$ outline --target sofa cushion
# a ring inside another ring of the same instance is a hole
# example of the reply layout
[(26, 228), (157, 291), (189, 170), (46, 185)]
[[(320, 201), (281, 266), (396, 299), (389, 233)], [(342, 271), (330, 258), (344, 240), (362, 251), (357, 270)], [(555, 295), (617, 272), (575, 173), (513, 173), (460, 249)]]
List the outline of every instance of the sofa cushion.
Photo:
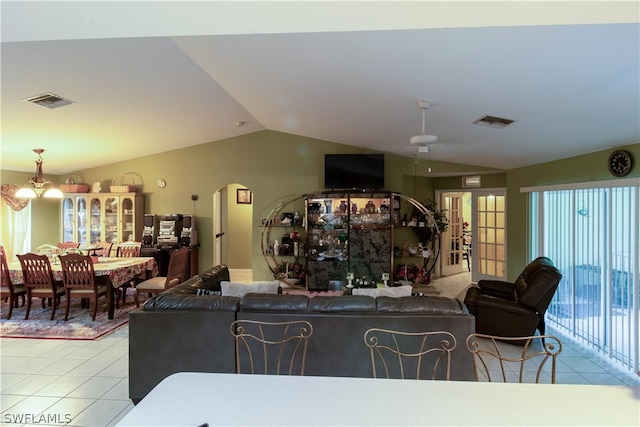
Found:
[(309, 297), (307, 298), (312, 298), (320, 296), (332, 297), (333, 296), (340, 296), (344, 295), (344, 291), (340, 290), (318, 291), (310, 291), (298, 289), (283, 289), (283, 294), (294, 295), (303, 295)]
[(144, 311), (188, 310), (201, 311), (237, 311), (239, 307), (240, 299), (236, 297), (207, 296), (185, 295), (177, 295), (169, 293), (162, 293), (153, 298), (147, 300), (143, 307)]
[(241, 298), (250, 293), (277, 294), (279, 289), (279, 282), (277, 281), (256, 282), (248, 284), (226, 281), (222, 281), (220, 284), (221, 286), (222, 296), (233, 296)]
[(250, 293), (243, 297), (240, 309), (243, 311), (251, 310), (256, 311), (302, 311), (306, 312), (309, 299), (307, 296), (302, 295), (272, 294)]
[(384, 296), (376, 298), (377, 311), (384, 313), (414, 313), (437, 314), (447, 315), (452, 314), (468, 314), (468, 310), (464, 304), (457, 300), (450, 299), (445, 297), (433, 296), (410, 296), (397, 298)]
[(393, 287), (377, 288), (355, 288), (351, 291), (353, 295), (366, 295), (371, 297), (376, 298), (380, 296), (395, 297), (402, 297), (411, 296), (413, 288), (411, 285), (406, 285), (404, 286)]
[(309, 299), (308, 309), (311, 312), (375, 312), (376, 308), (376, 300), (369, 296), (346, 295), (341, 297), (332, 297), (320, 296)]

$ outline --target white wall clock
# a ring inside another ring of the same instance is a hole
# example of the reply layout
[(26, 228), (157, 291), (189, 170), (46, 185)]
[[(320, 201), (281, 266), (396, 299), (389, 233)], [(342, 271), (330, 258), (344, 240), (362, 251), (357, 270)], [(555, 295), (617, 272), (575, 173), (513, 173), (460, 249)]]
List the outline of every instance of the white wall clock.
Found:
[(165, 188), (167, 183), (166, 182), (164, 179), (161, 179), (157, 181), (157, 184), (158, 188)]

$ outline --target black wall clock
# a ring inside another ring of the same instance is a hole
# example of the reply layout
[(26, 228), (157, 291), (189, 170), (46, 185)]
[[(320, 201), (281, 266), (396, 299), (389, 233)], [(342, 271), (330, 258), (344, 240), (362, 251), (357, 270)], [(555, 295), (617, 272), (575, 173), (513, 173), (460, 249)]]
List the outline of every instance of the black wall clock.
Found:
[(608, 168), (611, 174), (617, 177), (621, 177), (626, 175), (630, 172), (632, 165), (632, 160), (629, 152), (622, 150), (617, 150), (612, 152), (608, 160)]

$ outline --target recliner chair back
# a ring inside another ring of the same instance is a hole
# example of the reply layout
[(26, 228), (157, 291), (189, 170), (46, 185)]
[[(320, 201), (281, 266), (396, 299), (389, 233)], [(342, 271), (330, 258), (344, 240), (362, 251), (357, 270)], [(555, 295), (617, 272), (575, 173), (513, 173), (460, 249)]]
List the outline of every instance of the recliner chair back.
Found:
[(515, 282), (515, 289), (519, 303), (536, 311), (542, 317), (555, 293), (562, 277), (561, 273), (555, 267), (550, 259), (546, 257), (539, 257), (529, 264)]

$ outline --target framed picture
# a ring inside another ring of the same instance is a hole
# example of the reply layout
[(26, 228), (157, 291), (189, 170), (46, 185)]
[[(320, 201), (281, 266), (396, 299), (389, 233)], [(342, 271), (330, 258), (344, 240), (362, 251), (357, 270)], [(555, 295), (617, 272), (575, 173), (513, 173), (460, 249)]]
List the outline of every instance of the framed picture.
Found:
[(237, 204), (251, 204), (252, 202), (252, 194), (250, 190), (248, 189), (239, 189), (241, 188), (237, 189)]

